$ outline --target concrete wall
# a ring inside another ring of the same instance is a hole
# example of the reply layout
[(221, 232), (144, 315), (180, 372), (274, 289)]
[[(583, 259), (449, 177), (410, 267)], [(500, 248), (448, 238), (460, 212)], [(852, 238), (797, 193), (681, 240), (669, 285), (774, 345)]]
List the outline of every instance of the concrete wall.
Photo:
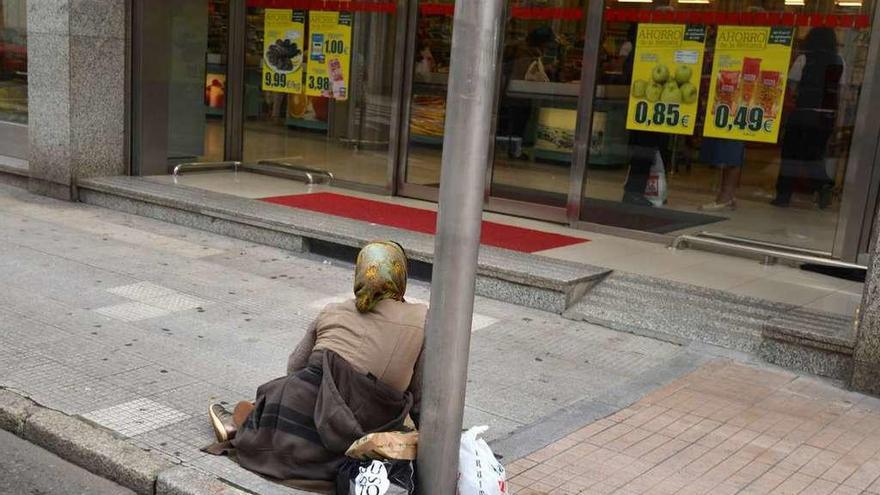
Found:
[(36, 193), (67, 199), (75, 198), (73, 186), (78, 178), (126, 174), (126, 83), (127, 9), (125, 0), (28, 0), (28, 78), (30, 163), (30, 189)]

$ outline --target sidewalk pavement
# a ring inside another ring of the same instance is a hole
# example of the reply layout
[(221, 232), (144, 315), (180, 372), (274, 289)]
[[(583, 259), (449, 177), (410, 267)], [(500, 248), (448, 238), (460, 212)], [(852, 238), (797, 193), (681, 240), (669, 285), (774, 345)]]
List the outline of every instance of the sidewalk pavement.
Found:
[[(89, 421), (170, 462), (199, 470), (255, 493), (294, 493), (242, 469), (228, 459), (204, 454), (198, 450), (213, 439), (205, 414), (209, 403), (251, 399), (257, 386), (284, 373), (287, 355), (324, 304), (350, 296), (352, 271), (351, 264), (279, 250), (114, 211), (36, 197), (18, 189), (0, 185), (0, 281), (0, 385), (27, 396), (44, 406)], [(701, 345), (683, 346), (618, 332), (544, 312), (478, 297), (475, 306), (465, 425), (490, 424), (489, 441), (511, 466), (514, 486), (563, 494), (537, 474), (592, 448), (606, 463), (585, 462), (591, 468), (601, 465), (601, 475), (636, 469), (635, 457), (605, 457), (617, 447), (575, 446), (569, 435), (592, 423), (610, 426), (605, 418), (627, 407), (669, 383), (697, 369), (696, 378), (718, 368), (717, 359), (751, 363), (750, 357)], [(788, 377), (787, 383), (836, 388), (752, 362), (749, 373)], [(429, 286), (414, 280), (408, 289), (408, 299), (429, 300)], [(571, 452), (553, 459), (543, 459), (563, 437)], [(695, 453), (706, 447), (685, 436), (673, 442)], [(726, 375), (703, 384), (712, 390), (726, 390)], [(715, 401), (720, 406), (739, 398), (723, 395)], [(831, 407), (838, 400), (824, 396), (816, 400)], [(632, 411), (648, 407), (639, 402)]]
[(755, 368), (720, 359), (651, 393), (631, 406), (595, 422), (508, 466), (511, 486), (518, 495), (555, 494), (705, 494), (880, 494), (880, 401), (809, 378), (782, 371)]

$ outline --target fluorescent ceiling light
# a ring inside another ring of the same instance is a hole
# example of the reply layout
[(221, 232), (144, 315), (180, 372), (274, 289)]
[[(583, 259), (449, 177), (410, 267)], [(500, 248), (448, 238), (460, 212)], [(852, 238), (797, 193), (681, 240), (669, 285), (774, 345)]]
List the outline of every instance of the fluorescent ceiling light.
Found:
[(654, 1), (652, 0), (617, 0), (619, 4), (620, 3), (651, 3)]
[(862, 7), (862, 1), (853, 1), (846, 0), (842, 1), (838, 1), (835, 3), (839, 6), (844, 7)]
[(682, 4), (709, 4), (711, 0), (677, 0), (677, 3)]
[(805, 1), (803, 0), (785, 0), (785, 5), (790, 6), (803, 6), (805, 5)]

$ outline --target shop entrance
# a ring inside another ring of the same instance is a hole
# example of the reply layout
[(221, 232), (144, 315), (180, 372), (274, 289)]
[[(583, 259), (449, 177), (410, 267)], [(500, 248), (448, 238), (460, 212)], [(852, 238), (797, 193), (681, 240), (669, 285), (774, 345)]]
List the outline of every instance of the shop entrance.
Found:
[[(509, 0), (500, 38), (494, 145), (486, 158), (485, 209), (626, 236), (669, 242), (682, 235), (710, 235), (728, 242), (787, 249), (822, 257), (864, 262), (878, 193), (877, 144), (880, 140), (880, 120), (871, 117), (870, 103), (880, 97), (880, 65), (867, 63), (880, 55), (875, 0), (803, 2), (792, 0), (773, 7), (757, 0), (743, 4), (724, 0)], [(259, 164), (328, 173), (336, 185), (378, 193), (436, 201), (439, 184), (454, 0), (383, 0), (157, 0), (155, 9), (142, 0), (134, 2), (132, 163), (135, 174), (164, 175), (181, 163)], [(786, 49), (769, 51), (757, 46), (738, 58), (718, 50), (718, 35), (738, 30), (773, 33)], [(638, 32), (672, 26), (698, 46), (655, 53), (640, 52)], [(726, 100), (748, 101), (744, 112), (729, 113), (729, 125), (744, 132), (724, 136), (720, 127), (707, 135), (706, 126), (723, 120), (715, 110)], [(824, 124), (808, 156), (792, 142), (813, 119), (815, 113)], [(777, 131), (769, 139), (751, 140), (744, 130), (758, 121), (758, 110), (774, 119)], [(638, 98), (692, 108), (678, 108), (659, 119), (637, 110)], [(689, 118), (688, 132), (671, 132), (663, 127), (682, 116)], [(809, 88), (817, 102), (798, 103), (797, 86)], [(662, 57), (669, 57), (670, 73), (648, 74)], [(635, 128), (650, 119), (658, 124), (649, 129)], [(792, 114), (802, 119), (791, 132)], [(819, 78), (814, 61), (824, 64)]]

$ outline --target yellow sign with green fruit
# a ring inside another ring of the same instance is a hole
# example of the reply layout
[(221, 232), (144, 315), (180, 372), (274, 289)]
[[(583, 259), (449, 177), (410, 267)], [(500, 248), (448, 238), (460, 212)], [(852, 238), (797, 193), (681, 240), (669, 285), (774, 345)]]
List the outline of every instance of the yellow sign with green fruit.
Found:
[(692, 135), (696, 121), (700, 80), (705, 44), (706, 30), (704, 25), (665, 24), (639, 24), (637, 33), (627, 118), (627, 129), (633, 130)]

